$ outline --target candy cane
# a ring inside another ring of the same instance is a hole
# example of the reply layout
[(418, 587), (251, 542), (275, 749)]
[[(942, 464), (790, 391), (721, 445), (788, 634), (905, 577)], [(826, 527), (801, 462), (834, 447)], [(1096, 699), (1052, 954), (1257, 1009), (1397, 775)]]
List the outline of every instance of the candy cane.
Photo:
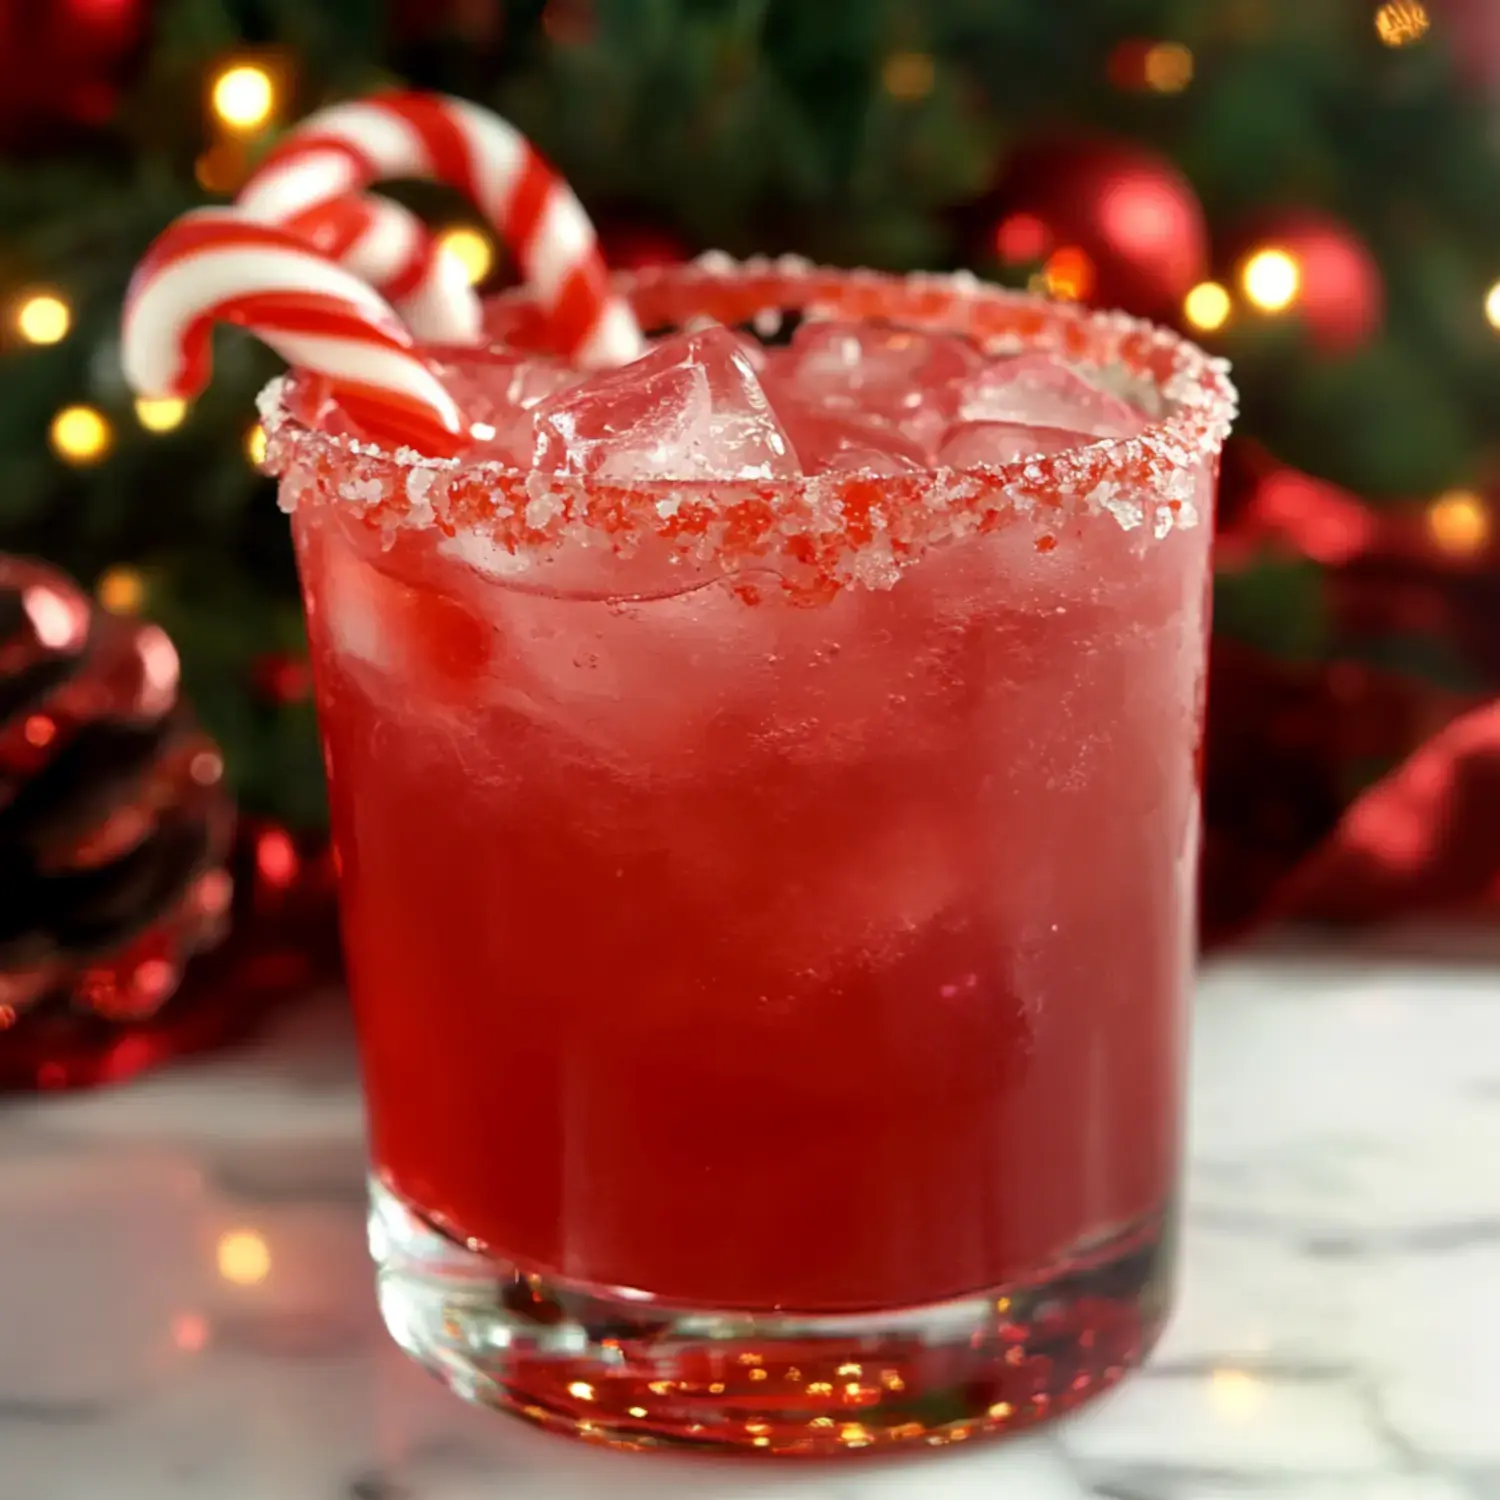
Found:
[(458, 259), (442, 250), (424, 223), (402, 205), (372, 194), (353, 194), (317, 203), (278, 222), (370, 283), (393, 305), (414, 334), (426, 342), (463, 345), (478, 343), (482, 332), (481, 306)]
[(347, 413), (375, 439), (398, 446), (409, 444), (429, 454), (451, 455), (461, 446), (462, 421), (455, 403), (426, 362), (413, 351), (413, 338), (386, 301), (365, 281), (313, 249), (291, 231), (247, 219), (235, 210), (205, 209), (182, 216), (157, 237), (138, 266), (126, 296), (122, 332), (122, 364), (128, 381), (142, 396), (190, 398), (203, 389), (210, 375), (210, 331), (221, 320), (246, 327), (300, 370), (322, 377)]
[(466, 193), (514, 251), (541, 304), (558, 348), (582, 364), (607, 367), (637, 358), (644, 346), (638, 325), (626, 301), (611, 289), (594, 228), (570, 188), (513, 127), (486, 109), (445, 96), (413, 92), (388, 94), (366, 101), (334, 106), (309, 117), (273, 151), (243, 189), (239, 204), (255, 217), (280, 223), (314, 207), (348, 196), (385, 177), (414, 176), (440, 180)]

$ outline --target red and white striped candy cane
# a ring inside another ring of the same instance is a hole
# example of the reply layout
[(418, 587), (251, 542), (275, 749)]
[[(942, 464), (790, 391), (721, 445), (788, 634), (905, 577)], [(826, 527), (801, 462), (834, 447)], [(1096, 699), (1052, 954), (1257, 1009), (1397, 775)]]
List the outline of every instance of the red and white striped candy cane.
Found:
[(512, 126), (488, 110), (455, 98), (417, 92), (397, 92), (316, 112), (285, 138), (246, 184), (238, 203), (255, 217), (281, 222), (306, 210), (357, 193), (382, 178), (413, 176), (440, 180), (465, 192), (514, 251), (547, 316), (557, 346), (577, 362), (593, 366), (617, 365), (638, 357), (644, 346), (638, 325), (626, 301), (612, 290), (594, 229), (572, 190)]
[(275, 222), (305, 238), (313, 246), (372, 284), (395, 308), (417, 338), (433, 343), (464, 345), (478, 343), (482, 332), (481, 305), (457, 257), (444, 253), (424, 223), (400, 204), (372, 194), (351, 194), (316, 204)]
[(323, 378), (346, 412), (373, 438), (394, 446), (410, 445), (426, 453), (448, 456), (462, 447), (463, 422), (455, 402), (424, 359), (413, 350), (413, 337), (388, 304), (367, 282), (315, 250), (290, 230), (253, 221), (233, 209), (205, 209), (182, 216), (157, 237), (137, 268), (124, 301), (121, 360), (128, 383), (142, 396), (192, 398), (206, 385), (210, 374), (210, 331), (216, 322), (230, 322), (249, 329), (298, 369)]

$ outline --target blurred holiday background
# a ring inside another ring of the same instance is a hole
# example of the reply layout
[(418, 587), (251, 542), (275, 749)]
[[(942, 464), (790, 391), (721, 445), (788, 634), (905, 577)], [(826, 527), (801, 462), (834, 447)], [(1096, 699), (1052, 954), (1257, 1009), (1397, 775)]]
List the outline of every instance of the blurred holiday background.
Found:
[[(330, 877), (321, 842), (323, 792), (287, 529), (258, 473), (253, 397), (276, 363), (251, 339), (222, 336), (212, 388), (196, 403), (132, 401), (119, 370), (116, 322), (129, 271), (155, 232), (182, 209), (230, 197), (284, 128), (318, 105), (400, 81), (483, 100), (517, 122), (576, 184), (619, 268), (675, 260), (712, 246), (897, 268), (966, 266), (1003, 282), (1170, 321), (1234, 360), (1245, 409), (1224, 469), (1207, 784), (1204, 936), (1218, 942), (1272, 917), (1340, 921), (1490, 910), (1500, 892), (1500, 155), (1500, 5), (1477, 0), (654, 0), (0, 0), (0, 550), (48, 560), (80, 583), (14, 566), (0, 581), (0, 883), (32, 893), (0, 917), (0, 1033), (11, 1027), (10, 1076), (40, 1080), (80, 1016), (137, 1027), (119, 1073), (174, 1045), (180, 968), (226, 922), (254, 932), (260, 972), (221, 954), (211, 983), (230, 1017), (325, 956)], [(486, 288), (504, 285), (514, 269), (470, 206), (433, 187), (395, 186)], [(97, 660), (107, 636), (130, 664), (109, 678)], [(177, 702), (178, 661), (201, 732)], [(242, 812), (232, 846), (226, 820), (230, 793)]]

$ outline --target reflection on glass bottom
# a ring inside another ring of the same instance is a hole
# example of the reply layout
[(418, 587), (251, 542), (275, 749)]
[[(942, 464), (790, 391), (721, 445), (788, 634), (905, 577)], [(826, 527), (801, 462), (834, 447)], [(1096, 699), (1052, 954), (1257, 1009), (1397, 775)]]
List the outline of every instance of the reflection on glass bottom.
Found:
[(373, 1179), (369, 1227), (384, 1322), (399, 1345), (468, 1400), (517, 1413), (549, 1428), (605, 1444), (634, 1448), (666, 1445), (811, 1454), (908, 1444), (940, 1445), (1031, 1425), (1076, 1407), (1116, 1382), (1148, 1353), (1166, 1317), (1172, 1273), (1172, 1215), (1163, 1212), (1024, 1282), (928, 1305), (846, 1315), (737, 1312), (662, 1306), (647, 1295), (529, 1274), (501, 1258), (474, 1253), (442, 1234)]

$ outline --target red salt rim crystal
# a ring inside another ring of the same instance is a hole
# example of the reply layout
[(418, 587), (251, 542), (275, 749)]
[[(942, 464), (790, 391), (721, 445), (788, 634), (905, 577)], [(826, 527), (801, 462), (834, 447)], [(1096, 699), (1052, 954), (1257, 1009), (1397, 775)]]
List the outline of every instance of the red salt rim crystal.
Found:
[[(934, 545), (1050, 511), (1060, 517), (1108, 511), (1147, 523), (1155, 538), (1199, 522), (1193, 503), (1196, 474), (1224, 445), (1237, 404), (1227, 365), (1173, 332), (1125, 315), (1040, 299), (979, 281), (969, 273), (896, 275), (820, 268), (793, 256), (742, 262), (712, 253), (687, 266), (649, 268), (617, 279), (645, 328), (680, 324), (702, 315), (730, 325), (752, 322), (769, 310), (796, 309), (811, 317), (887, 321), (915, 330), (966, 334), (991, 356), (1036, 351), (1123, 377), (1137, 403), (1162, 412), (1139, 432), (1005, 465), (881, 475), (830, 473), (790, 480), (603, 483), (385, 448), (315, 429), (297, 416), (298, 377), (275, 380), (260, 399), (267, 446), (264, 468), (284, 478), (283, 504), (294, 505), (301, 489), (347, 505), (374, 529), (425, 528), (479, 534), (516, 557), (541, 556), (581, 538), (608, 535), (616, 551), (628, 556), (646, 535), (665, 538), (682, 558), (732, 575), (773, 567), (787, 592), (807, 602), (830, 597), (845, 585), (889, 587), (906, 567)], [(487, 329), (499, 345), (523, 352), (539, 346), (539, 312), (522, 291), (493, 300), (487, 308)]]

